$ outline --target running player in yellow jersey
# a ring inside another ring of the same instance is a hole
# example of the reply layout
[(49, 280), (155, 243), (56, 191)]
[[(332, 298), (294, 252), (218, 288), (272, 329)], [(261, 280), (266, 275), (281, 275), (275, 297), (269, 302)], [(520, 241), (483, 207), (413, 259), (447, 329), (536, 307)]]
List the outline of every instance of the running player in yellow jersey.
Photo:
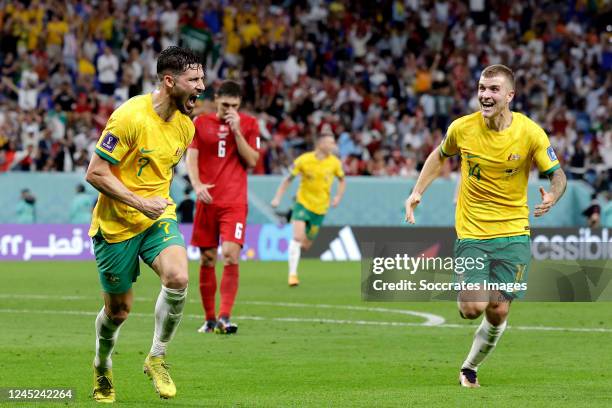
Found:
[(152, 347), (144, 363), (144, 370), (152, 379), (156, 392), (163, 398), (173, 398), (176, 393), (176, 388), (168, 372), (165, 360), (166, 347), (176, 331), (182, 316), (188, 284), (187, 256), (184, 242), (177, 225), (174, 203), (170, 197), (169, 192), (173, 169), (192, 140), (195, 128), (188, 115), (194, 107), (197, 96), (204, 91), (204, 74), (201, 62), (190, 50), (178, 47), (169, 47), (160, 53), (157, 63), (157, 72), (160, 84), (153, 93), (132, 98), (119, 107), (111, 116), (98, 142), (87, 172), (86, 180), (100, 192), (89, 233), (93, 241), (99, 277), (103, 290), (104, 305), (96, 319), (96, 353), (94, 361), (94, 399), (99, 402), (115, 402), (115, 393), (113, 381), (111, 356), (121, 325), (127, 318), (133, 302), (132, 284), (139, 274), (139, 257), (160, 276), (162, 287), (155, 306), (155, 325)]
[(277, 207), (284, 193), (292, 181), (297, 175), (301, 175), (301, 180), (297, 194), (297, 199), (292, 212), (293, 238), (289, 244), (288, 253), (289, 275), (288, 280), (289, 286), (297, 286), (299, 282), (297, 269), (302, 250), (308, 250), (316, 237), (330, 203), (330, 195), (334, 177), (338, 178), (339, 182), (337, 192), (331, 203), (335, 208), (340, 202), (345, 190), (345, 180), (341, 162), (333, 153), (336, 148), (333, 132), (329, 128), (324, 128), (321, 135), (318, 139), (314, 151), (303, 154), (295, 160), (290, 174), (281, 183), (271, 203), (271, 207)]
[[(565, 192), (566, 178), (544, 131), (524, 114), (510, 111), (509, 105), (514, 96), (514, 74), (507, 66), (493, 65), (483, 69), (478, 85), (478, 98), (481, 111), (456, 119), (448, 128), (445, 140), (427, 159), (411, 194), (406, 201), (406, 221), (414, 223), (414, 211), (427, 187), (438, 175), (445, 157), (461, 155), (461, 184), (456, 210), (456, 231), (455, 258), (479, 258), (483, 263), (476, 263), (473, 269), (455, 275), (457, 279), (480, 284), (484, 281), (509, 284), (526, 283), (531, 258), (527, 198), (527, 184), (532, 162), (551, 180), (550, 193), (540, 187), (542, 202), (535, 207), (534, 215), (538, 217), (546, 214)], [(507, 325), (506, 321), (512, 300), (523, 296), (523, 291), (481, 291), (461, 291), (457, 300), (461, 317), (475, 320), (485, 312), (485, 316), (475, 334), (471, 349), (460, 370), (459, 381), (463, 387), (478, 388), (477, 371), (484, 358), (492, 351)]]

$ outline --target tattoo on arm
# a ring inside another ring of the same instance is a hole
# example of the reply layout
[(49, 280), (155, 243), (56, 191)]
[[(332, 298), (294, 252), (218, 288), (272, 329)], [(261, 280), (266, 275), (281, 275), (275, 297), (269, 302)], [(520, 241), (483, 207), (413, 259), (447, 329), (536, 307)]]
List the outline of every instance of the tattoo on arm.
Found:
[(566, 177), (562, 169), (559, 168), (549, 175), (549, 179), (551, 183), (551, 192), (555, 197), (555, 203), (558, 202), (561, 197), (564, 193), (566, 189), (567, 181)]

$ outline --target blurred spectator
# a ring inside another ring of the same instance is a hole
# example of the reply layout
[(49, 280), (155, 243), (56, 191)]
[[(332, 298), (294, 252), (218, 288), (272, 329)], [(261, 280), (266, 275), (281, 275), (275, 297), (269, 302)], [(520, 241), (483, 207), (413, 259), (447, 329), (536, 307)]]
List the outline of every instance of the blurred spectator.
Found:
[(93, 202), (91, 197), (86, 193), (85, 186), (82, 184), (78, 184), (76, 187), (76, 194), (71, 203), (70, 210), (70, 223), (75, 224), (88, 224), (91, 222), (91, 218), (93, 207)]
[(188, 186), (184, 191), (184, 196), (177, 208), (177, 214), (179, 223), (193, 223), (194, 217), (195, 206), (195, 202), (191, 196), (192, 189)]
[(583, 146), (580, 136), (574, 143), (573, 150), (570, 157), (569, 166), (569, 174), (572, 179), (582, 179), (586, 171), (586, 165), (587, 155)]
[(610, 200), (611, 197), (609, 193), (608, 196), (608, 202), (603, 206), (601, 218), (601, 226), (605, 228), (612, 228), (612, 200)]
[(599, 228), (601, 225), (601, 207), (597, 199), (597, 194), (592, 194), (592, 200), (588, 208), (581, 213), (587, 218), (587, 225), (591, 228)]
[(40, 91), (44, 88), (45, 84), (39, 84), (38, 76), (36, 72), (30, 70), (30, 65), (26, 60), (22, 65), (19, 85), (16, 85), (10, 77), (2, 77), (3, 84), (17, 96), (18, 107), (24, 111), (29, 111), (37, 108), (38, 96)]
[[(231, 78), (244, 81), (246, 109), (259, 118), (264, 138), (262, 159), (253, 173), (285, 173), (295, 156), (309, 149), (325, 123), (332, 127), (347, 174), (414, 177), (453, 119), (479, 109), (474, 86), (483, 67), (500, 62), (514, 68), (518, 90), (512, 108), (533, 117), (550, 135), (551, 143), (568, 174), (591, 184), (600, 193), (612, 189), (612, 134), (610, 115), (612, 108), (612, 53), (607, 2), (563, 2), (437, 1), (321, 1), (249, 2), (233, 0), (197, 3), (178, 1), (137, 2), (115, 1), (94, 3), (70, 0), (63, 3), (17, 0), (0, 4), (0, 136), (8, 141), (0, 145), (0, 171), (30, 170), (83, 171), (99, 134), (114, 109), (133, 95), (152, 92), (156, 85), (156, 56), (163, 47), (176, 43), (199, 44), (211, 91), (219, 79)], [(451, 159), (444, 172), (456, 172), (460, 161)]]
[(119, 61), (116, 55), (114, 55), (110, 46), (104, 46), (104, 53), (98, 57), (96, 66), (98, 74), (98, 78), (100, 85), (100, 93), (110, 96), (114, 93), (118, 77), (119, 65)]
[(21, 224), (32, 224), (36, 222), (36, 212), (35, 205), (36, 199), (34, 195), (26, 188), (21, 191), (21, 198), (16, 207), (16, 217), (15, 222)]

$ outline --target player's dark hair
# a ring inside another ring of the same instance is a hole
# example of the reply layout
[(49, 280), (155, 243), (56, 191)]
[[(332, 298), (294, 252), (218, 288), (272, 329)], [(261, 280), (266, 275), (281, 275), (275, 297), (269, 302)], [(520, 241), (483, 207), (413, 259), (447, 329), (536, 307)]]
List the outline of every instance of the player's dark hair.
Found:
[(165, 49), (159, 54), (157, 62), (157, 74), (159, 79), (162, 80), (162, 75), (169, 72), (173, 75), (180, 75), (190, 68), (202, 65), (200, 58), (191, 50), (189, 49), (176, 46), (170, 46)]
[(231, 80), (227, 80), (222, 82), (215, 95), (218, 97), (222, 97), (222, 96), (242, 98), (242, 88), (239, 83)]
[(481, 76), (486, 78), (490, 78), (496, 76), (503, 76), (507, 79), (509, 86), (510, 84), (511, 89), (515, 89), (515, 83), (514, 74), (512, 70), (506, 66), (501, 64), (495, 64), (487, 67), (482, 71)]

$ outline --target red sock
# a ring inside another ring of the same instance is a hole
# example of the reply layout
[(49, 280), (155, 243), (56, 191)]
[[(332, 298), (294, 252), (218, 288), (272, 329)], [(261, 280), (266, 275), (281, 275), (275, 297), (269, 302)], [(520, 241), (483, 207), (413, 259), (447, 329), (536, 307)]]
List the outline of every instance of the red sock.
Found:
[(221, 282), (221, 287), (220, 291), (221, 295), (221, 302), (219, 314), (220, 317), (227, 317), (231, 316), (233, 305), (238, 291), (239, 273), (239, 265), (237, 264), (224, 265), (223, 275)]
[(215, 297), (217, 286), (216, 276), (214, 267), (208, 267), (201, 265), (200, 268), (200, 281), (199, 285), (201, 298), (206, 320), (216, 320), (215, 305)]

